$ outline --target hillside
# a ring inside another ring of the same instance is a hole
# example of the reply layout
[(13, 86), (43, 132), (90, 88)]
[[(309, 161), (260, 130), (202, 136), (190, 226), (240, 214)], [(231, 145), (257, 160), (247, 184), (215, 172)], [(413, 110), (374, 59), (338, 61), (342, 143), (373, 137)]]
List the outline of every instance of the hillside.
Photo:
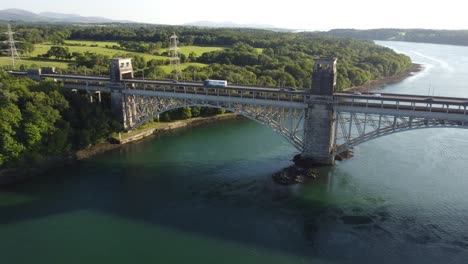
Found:
[(29, 11), (18, 9), (5, 9), (0, 11), (0, 20), (7, 21), (35, 22), (61, 23), (112, 23), (116, 22), (127, 23), (132, 23), (132, 21), (120, 20), (114, 20), (102, 17), (87, 17), (74, 14), (66, 14), (50, 12), (44, 12), (37, 14)]

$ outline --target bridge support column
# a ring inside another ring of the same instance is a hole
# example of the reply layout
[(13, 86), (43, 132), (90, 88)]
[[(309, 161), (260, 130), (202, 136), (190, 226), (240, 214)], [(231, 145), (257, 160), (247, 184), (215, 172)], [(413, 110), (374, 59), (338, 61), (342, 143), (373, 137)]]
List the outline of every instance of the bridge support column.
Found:
[(300, 156), (300, 159), (309, 165), (333, 165), (335, 160), (333, 153), (335, 142), (335, 124), (333, 108), (331, 104), (321, 104), (316, 103), (309, 105), (305, 112), (304, 129), (304, 146), (303, 151)]
[(312, 75), (312, 86), (310, 94), (307, 98), (308, 106), (305, 110), (303, 146), (303, 152), (299, 155), (295, 157), (294, 161), (300, 166), (329, 165), (333, 165), (335, 161), (334, 157), (335, 137), (335, 125), (333, 105), (333, 94), (335, 90), (336, 82), (336, 58), (325, 58), (323, 59), (316, 59), (315, 64), (314, 71)]
[(111, 109), (113, 114), (117, 117), (123, 120), (123, 100), (122, 91), (119, 89), (112, 89), (111, 94)]
[(99, 91), (95, 92), (98, 94), (98, 102), (101, 103), (101, 92)]

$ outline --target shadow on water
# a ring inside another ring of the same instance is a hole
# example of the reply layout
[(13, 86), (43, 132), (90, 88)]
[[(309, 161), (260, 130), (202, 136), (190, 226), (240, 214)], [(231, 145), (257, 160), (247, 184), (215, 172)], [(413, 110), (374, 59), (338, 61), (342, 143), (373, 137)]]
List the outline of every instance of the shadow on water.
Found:
[[(376, 221), (384, 221), (389, 217), (385, 209), (370, 215), (358, 207), (354, 208), (351, 214), (333, 205), (331, 180), (333, 169), (324, 169), (320, 172), (326, 175), (305, 186), (281, 186), (272, 182), (270, 174), (252, 178), (239, 178), (235, 177), (217, 178), (219, 172), (230, 168), (222, 167), (210, 167), (198, 172), (196, 176), (188, 172), (176, 178), (170, 175), (180, 164), (176, 162), (165, 162), (156, 173), (153, 167), (120, 165), (112, 168), (110, 174), (108, 166), (102, 166), (93, 162), (83, 162), (87, 174), (83, 177), (83, 171), (73, 173), (69, 176), (55, 174), (10, 191), (28, 196), (37, 196), (41, 198), (30, 202), (11, 206), (0, 207), (0, 225), (4, 225), (85, 210), (108, 214), (138, 222), (175, 229), (180, 231), (249, 245), (254, 248), (266, 248), (274, 251), (305, 257), (323, 258), (329, 261), (341, 262), (344, 257), (322, 249), (335, 242), (321, 240), (330, 237), (323, 234), (337, 229), (352, 229), (351, 233), (371, 229), (387, 236), (392, 234), (380, 228)], [(199, 181), (184, 181), (184, 177), (199, 177)], [(308, 189), (308, 194), (304, 194), (304, 189)]]
[[(166, 168), (155, 175), (153, 168), (126, 166), (111, 169), (117, 173), (113, 176), (98, 177), (97, 175), (109, 175), (107, 168), (93, 169), (92, 176), (79, 176), (77, 171), (66, 177), (59, 175), (52, 175), (30, 183), (20, 188), (13, 188), (7, 191), (40, 198), (29, 202), (0, 207), (0, 226), (23, 221), (27, 221), (76, 211), (87, 210), (96, 211), (134, 220), (214, 237), (246, 243), (281, 251), (286, 250), (292, 253), (301, 255), (306, 252), (305, 248), (289, 247), (287, 243), (282, 244), (277, 241), (265, 238), (268, 234), (251, 235), (263, 229), (261, 225), (291, 224), (301, 226), (304, 237), (311, 244), (315, 243), (313, 234), (318, 230), (317, 222), (324, 213), (335, 210), (320, 200), (314, 201), (300, 199), (294, 192), (294, 187), (285, 187), (274, 184), (266, 174), (263, 178), (243, 179), (211, 179), (203, 180), (204, 175), (212, 175), (221, 169), (216, 167), (208, 168), (187, 177), (200, 177), (200, 180), (187, 183), (171, 176), (171, 172), (179, 165), (175, 163), (166, 163), (160, 167)], [(269, 220), (276, 224), (270, 224)]]
[[(143, 223), (155, 229), (159, 227), (175, 230), (193, 237), (204, 237), (245, 245), (250, 248), (262, 248), (281, 253), (339, 263), (415, 263), (442, 263), (446, 254), (439, 254), (431, 246), (451, 244), (447, 248), (456, 254), (468, 250), (468, 236), (446, 241), (443, 229), (410, 217), (411, 213), (395, 216), (395, 211), (388, 208), (377, 193), (362, 192), (354, 176), (338, 168), (321, 168), (320, 173), (324, 176), (306, 185), (282, 186), (272, 183), (271, 174), (291, 164), (287, 159), (293, 156), (288, 153), (262, 156), (265, 150), (244, 154), (243, 146), (229, 145), (235, 155), (222, 155), (226, 152), (217, 140), (213, 142), (197, 137), (207, 132), (200, 128), (197, 133), (177, 134), (177, 140), (158, 140), (156, 148), (145, 148), (147, 141), (125, 147), (80, 163), (75, 166), (58, 169), (45, 177), (8, 191), (21, 196), (32, 198), (23, 202), (0, 205), (0, 227), (63, 215), (86, 211), (98, 214), (111, 216), (111, 221), (121, 218), (133, 223)], [(193, 144), (199, 142), (207, 145), (203, 159), (187, 152), (201, 150), (199, 145), (183, 148), (176, 145)], [(90, 223), (77, 220), (76, 225), (84, 231)], [(210, 137), (226, 137), (226, 130), (221, 130), (218, 134), (211, 132)], [(88, 240), (97, 240), (98, 235), (92, 236)], [(368, 208), (363, 201), (372, 201)], [(125, 246), (133, 241), (121, 241)], [(155, 243), (150, 238), (146, 243)], [(408, 208), (409, 212), (418, 208)], [(103, 240), (113, 240), (112, 236)], [(190, 139), (184, 142), (185, 135)]]

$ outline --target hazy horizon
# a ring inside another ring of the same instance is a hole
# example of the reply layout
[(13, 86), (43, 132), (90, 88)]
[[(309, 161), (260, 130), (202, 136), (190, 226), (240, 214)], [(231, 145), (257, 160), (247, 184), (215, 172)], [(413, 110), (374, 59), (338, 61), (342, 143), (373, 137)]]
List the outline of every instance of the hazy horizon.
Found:
[(79, 5), (70, 5), (58, 0), (45, 0), (41, 1), (23, 0), (18, 0), (14, 2), (0, 4), (0, 9), (18, 8), (37, 13), (44, 12), (53, 12), (71, 14), (77, 14), (83, 16), (99, 16), (117, 20), (129, 20), (144, 23), (178, 25), (200, 21), (207, 21), (219, 23), (230, 22), (239, 24), (270, 25), (278, 28), (312, 30), (327, 30), (337, 28), (369, 29), (374, 28), (416, 28), (439, 29), (468, 29), (468, 20), (464, 15), (464, 9), (459, 1), (449, 0), (445, 1), (443, 5), (433, 2), (394, 0), (391, 4), (377, 3), (373, 1), (366, 0), (322, 2), (313, 3), (309, 1), (297, 0), (292, 0), (282, 5), (265, 1), (255, 1), (239, 0), (235, 2), (207, 0), (189, 1), (184, 0), (172, 3), (167, 1), (133, 0), (129, 6), (128, 1), (118, 0), (104, 0), (97, 2), (93, 0), (81, 0)]

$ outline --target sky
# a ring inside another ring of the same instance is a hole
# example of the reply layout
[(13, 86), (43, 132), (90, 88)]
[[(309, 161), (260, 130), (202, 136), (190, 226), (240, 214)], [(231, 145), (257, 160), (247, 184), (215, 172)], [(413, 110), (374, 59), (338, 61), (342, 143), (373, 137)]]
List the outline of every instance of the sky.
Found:
[(335, 28), (354, 28), (358, 29), (381, 28), (421, 28), (444, 29), (468, 29), (468, 18), (464, 0), (391, 0), (385, 1), (373, 0), (321, 0), (288, 0), (284, 1), (266, 0), (233, 0), (229, 1), (219, 0), (93, 0), (66, 1), (62, 0), (17, 0), (13, 1), (1, 0), (0, 9), (15, 8), (23, 9), (37, 13), (46, 11), (51, 12), (78, 14), (84, 16), (101, 16), (107, 18), (157, 24), (169, 24), (178, 25), (198, 21), (226, 22), (224, 21), (246, 24), (267, 24), (280, 28), (318, 30), (327, 30)]

